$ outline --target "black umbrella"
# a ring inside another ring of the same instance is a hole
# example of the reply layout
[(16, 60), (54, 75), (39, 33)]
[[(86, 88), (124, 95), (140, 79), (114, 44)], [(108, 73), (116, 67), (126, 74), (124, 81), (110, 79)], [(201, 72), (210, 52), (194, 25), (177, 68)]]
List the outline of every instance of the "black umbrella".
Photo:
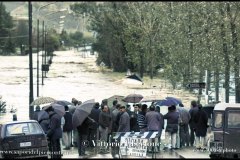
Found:
[(74, 104), (65, 100), (57, 100), (53, 103), (59, 104), (63, 106), (73, 105)]
[(43, 108), (45, 110), (49, 109), (48, 108), (52, 106), (55, 112), (61, 116), (64, 116), (65, 112), (65, 107), (61, 105), (53, 103), (52, 103), (48, 105)]
[(140, 102), (143, 98), (144, 97), (140, 94), (130, 94), (126, 96), (123, 100), (124, 101), (130, 103), (136, 103)]
[(74, 111), (72, 120), (73, 124), (74, 129), (75, 128), (82, 124), (83, 122), (88, 116), (91, 112), (93, 107), (95, 104), (95, 103), (94, 99), (92, 99), (87, 101), (86, 101), (76, 108), (75, 113)]

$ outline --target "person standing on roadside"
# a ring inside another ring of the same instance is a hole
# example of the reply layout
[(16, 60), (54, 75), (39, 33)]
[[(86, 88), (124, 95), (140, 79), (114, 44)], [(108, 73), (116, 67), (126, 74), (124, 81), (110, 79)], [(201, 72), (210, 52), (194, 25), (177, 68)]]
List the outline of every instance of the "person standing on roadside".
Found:
[(199, 109), (194, 118), (194, 122), (196, 123), (196, 128), (195, 126), (196, 132), (196, 148), (199, 149), (205, 149), (206, 151), (206, 145), (205, 147), (206, 141), (206, 137), (208, 125), (208, 117), (207, 113), (203, 110), (202, 111), (202, 106), (200, 103), (198, 106)]
[(145, 104), (144, 103), (141, 107), (141, 111), (139, 112), (137, 116), (137, 120), (140, 131), (141, 132), (146, 132), (147, 130), (147, 125), (145, 117), (147, 110), (147, 105)]
[(161, 141), (162, 131), (164, 128), (165, 123), (164, 120), (162, 113), (160, 113), (160, 106), (157, 105), (155, 108), (155, 110), (158, 114), (159, 112), (160, 117), (159, 130), (159, 134), (158, 132), (159, 135), (158, 140), (159, 144), (158, 147), (158, 151), (160, 151), (160, 147)]
[(49, 123), (49, 128), (47, 132), (47, 136), (49, 140), (50, 143), (49, 148), (51, 156), (51, 158), (61, 158), (62, 154), (61, 153), (61, 149), (60, 140), (62, 137), (61, 119), (61, 116), (57, 114), (54, 110), (52, 106), (50, 106), (50, 107), (46, 109), (46, 111), (49, 115), (50, 120)]
[(118, 132), (130, 132), (130, 119), (129, 115), (126, 111), (126, 107), (125, 106), (121, 106), (120, 109), (122, 113), (122, 115), (120, 117), (119, 123)]
[[(168, 107), (168, 113), (164, 115), (164, 119), (167, 119), (167, 124), (165, 132), (166, 132), (166, 136), (167, 146), (168, 144), (167, 148), (170, 149), (177, 149), (176, 145), (176, 141), (178, 129), (178, 122), (179, 116), (179, 112), (176, 112), (176, 106), (174, 105), (170, 105), (172, 106)], [(166, 147), (165, 148), (166, 150)]]
[(88, 141), (90, 142), (90, 147), (94, 147), (94, 146), (97, 142), (98, 139), (99, 141), (99, 129), (98, 131), (99, 125), (99, 115), (101, 111), (99, 108), (100, 106), (98, 102), (96, 102), (89, 116), (91, 118), (95, 121), (94, 125), (91, 125), (89, 129)]
[(183, 107), (185, 106), (181, 103), (180, 103), (178, 108), (177, 109), (179, 113), (180, 117), (179, 115), (179, 145), (180, 149), (182, 147), (189, 146), (190, 139), (189, 130), (189, 123), (191, 116), (190, 118), (190, 114), (188, 110)]
[[(137, 114), (135, 112), (131, 111), (130, 107), (131, 109), (130, 105), (127, 105), (127, 107), (126, 111), (128, 114), (130, 118), (130, 131), (139, 132), (139, 127), (137, 121)], [(136, 106), (137, 105), (133, 106), (136, 107)]]
[[(159, 132), (159, 131), (161, 120), (160, 114), (155, 111), (155, 107), (156, 106), (152, 105), (149, 108), (149, 110), (146, 114), (146, 124), (147, 122), (148, 131), (157, 132), (155, 131)], [(158, 142), (157, 141), (160, 139), (156, 138), (158, 140), (156, 141), (157, 143), (158, 144), (161, 144)], [(159, 146), (157, 144), (157, 147)]]
[(111, 123), (111, 115), (109, 113), (109, 109), (107, 105), (106, 104), (101, 106), (102, 110), (99, 115), (99, 124), (100, 140), (102, 145), (100, 147), (100, 153), (104, 153), (102, 154), (108, 153), (107, 149), (107, 145), (106, 144), (108, 140), (108, 129)]
[(63, 128), (63, 141), (65, 145), (65, 148), (63, 149), (68, 150), (71, 148), (71, 135), (73, 128), (72, 119), (72, 115), (69, 111), (69, 107), (67, 106), (65, 106), (65, 113), (64, 117), (65, 121)]
[(120, 112), (120, 109), (121, 105), (119, 104), (117, 104), (116, 107), (112, 112), (112, 133), (115, 132), (117, 132), (119, 124), (118, 125), (117, 117)]
[(195, 141), (195, 136), (196, 122), (194, 121), (194, 117), (195, 117), (199, 109), (197, 105), (197, 103), (194, 99), (192, 102), (191, 100), (191, 109), (189, 110), (190, 116), (191, 117), (189, 122), (190, 130), (190, 145), (193, 146)]
[(78, 153), (80, 157), (82, 156), (86, 156), (85, 150), (87, 146), (86, 146), (85, 142), (87, 142), (89, 131), (89, 126), (93, 125), (94, 121), (93, 119), (88, 116), (83, 122), (82, 124), (77, 127), (78, 134), (78, 138), (77, 142), (78, 146)]

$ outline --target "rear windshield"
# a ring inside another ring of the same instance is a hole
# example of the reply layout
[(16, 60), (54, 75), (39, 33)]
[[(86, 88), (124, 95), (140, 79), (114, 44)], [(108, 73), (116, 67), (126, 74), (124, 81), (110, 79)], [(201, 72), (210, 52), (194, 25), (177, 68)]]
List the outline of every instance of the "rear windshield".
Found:
[(217, 128), (222, 128), (223, 124), (223, 113), (219, 112), (215, 112), (214, 121), (214, 127)]
[(229, 111), (228, 114), (228, 128), (240, 128), (240, 112), (238, 111)]
[(40, 134), (44, 133), (43, 132), (38, 123), (32, 122), (25, 122), (27, 123), (22, 123), (8, 124), (6, 127), (6, 136), (25, 135)]

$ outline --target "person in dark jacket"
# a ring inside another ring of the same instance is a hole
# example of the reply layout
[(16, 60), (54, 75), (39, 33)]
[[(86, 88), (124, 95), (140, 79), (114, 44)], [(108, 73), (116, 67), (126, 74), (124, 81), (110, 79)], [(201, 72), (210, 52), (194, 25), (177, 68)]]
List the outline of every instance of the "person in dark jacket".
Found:
[(38, 120), (38, 114), (40, 111), (40, 106), (36, 106), (36, 108), (33, 115), (33, 120), (39, 121)]
[[(101, 111), (99, 108), (100, 106), (98, 102), (96, 102), (89, 116), (91, 118), (96, 122), (92, 124), (94, 125), (88, 126), (90, 127), (89, 130), (88, 140), (90, 144), (90, 147), (94, 147), (94, 144), (95, 142), (96, 145), (97, 141), (98, 139), (99, 141), (99, 137), (98, 133), (99, 134), (98, 128), (99, 124), (98, 126), (99, 115)], [(93, 144), (93, 140), (94, 142)]]
[(61, 116), (55, 112), (52, 106), (45, 110), (48, 112), (50, 120), (49, 125), (49, 129), (47, 133), (47, 136), (50, 142), (49, 148), (51, 156), (51, 158), (61, 158), (62, 155), (61, 152), (60, 138), (62, 138), (61, 118)]
[(179, 116), (179, 112), (176, 112), (176, 106), (174, 105), (170, 105), (172, 106), (168, 107), (168, 113), (163, 116), (165, 120), (166, 118), (167, 120), (167, 124), (165, 132), (166, 132), (167, 147), (169, 149), (176, 149), (176, 141), (178, 129), (178, 122)]
[(87, 142), (87, 140), (89, 132), (89, 126), (91, 126), (94, 122), (94, 120), (92, 118), (88, 117), (83, 121), (83, 123), (77, 127), (78, 135), (78, 141), (77, 139), (78, 147), (78, 152), (79, 156), (84, 156), (86, 155), (85, 151), (86, 147), (86, 144), (83, 142)]
[(194, 122), (196, 123), (196, 128), (195, 126), (196, 132), (196, 148), (199, 149), (206, 149), (206, 145), (205, 147), (206, 141), (206, 137), (208, 125), (208, 117), (207, 113), (203, 110), (202, 111), (202, 106), (200, 103), (198, 106), (199, 109), (194, 118)]
[(72, 119), (72, 115), (69, 111), (69, 107), (67, 106), (65, 106), (65, 113), (64, 117), (65, 121), (63, 128), (63, 141), (65, 145), (65, 149), (64, 147), (65, 150), (69, 150), (71, 146), (71, 136), (73, 128)]
[(127, 110), (126, 111), (128, 114), (130, 118), (130, 131), (139, 132), (140, 131), (139, 128), (137, 121), (137, 114), (134, 112), (130, 110), (130, 105), (127, 105)]
[(125, 106), (121, 106), (120, 109), (122, 113), (122, 114), (119, 121), (119, 125), (118, 132), (130, 132), (130, 119), (129, 115), (126, 111), (126, 107)]
[(49, 121), (50, 123), (49, 115), (45, 110), (41, 110), (39, 113), (43, 112), (44, 113), (40, 115), (42, 116), (38, 116), (38, 122), (44, 131), (46, 135), (47, 134), (49, 127)]
[(156, 105), (155, 110), (158, 114), (159, 112), (160, 117), (159, 130), (158, 136), (159, 134), (158, 140), (159, 144), (158, 145), (158, 151), (160, 151), (160, 147), (161, 141), (162, 131), (164, 128), (165, 123), (164, 120), (162, 113), (160, 113), (160, 106)]
[(191, 109), (189, 110), (190, 116), (189, 127), (190, 125), (190, 145), (192, 146), (194, 145), (195, 137), (195, 132), (196, 124), (194, 120), (194, 116), (195, 118), (197, 111), (198, 113), (198, 109), (197, 102), (193, 100), (192, 102), (191, 100)]
[(107, 145), (106, 144), (108, 140), (108, 129), (111, 123), (111, 115), (109, 113), (109, 109), (107, 105), (106, 104), (101, 106), (102, 110), (100, 113), (99, 118), (99, 128), (100, 136), (100, 140), (103, 145), (99, 146), (101, 147), (100, 149), (101, 151), (99, 152), (106, 154), (104, 153), (108, 153), (107, 149)]
[(112, 133), (115, 132), (117, 132), (119, 124), (120, 117), (119, 112), (120, 114), (120, 109), (121, 105), (119, 104), (117, 104), (115, 109), (113, 110), (111, 115), (112, 117)]

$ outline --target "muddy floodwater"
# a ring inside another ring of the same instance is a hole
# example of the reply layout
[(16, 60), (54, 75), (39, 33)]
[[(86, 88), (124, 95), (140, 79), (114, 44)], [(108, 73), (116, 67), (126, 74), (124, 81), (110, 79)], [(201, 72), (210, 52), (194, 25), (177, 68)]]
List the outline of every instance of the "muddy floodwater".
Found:
[[(150, 96), (154, 94), (158, 95), (162, 97), (169, 95), (174, 96), (182, 95), (181, 91), (171, 92), (168, 90), (163, 88), (163, 83), (157, 80), (148, 82), (143, 85), (136, 84), (127, 84), (122, 81), (126, 78), (124, 73), (117, 78), (109, 76), (101, 67), (97, 67), (95, 63), (96, 55), (91, 55), (87, 53), (78, 52), (73, 50), (61, 51), (54, 52), (55, 56), (53, 58), (52, 64), (49, 71), (44, 79), (43, 86), (42, 83), (42, 73), (40, 69), (39, 74), (39, 96), (48, 96), (58, 100), (64, 100), (71, 101), (71, 98), (74, 97), (82, 101), (88, 100), (93, 98), (97, 102), (101, 102), (103, 99), (108, 98), (114, 95), (120, 95), (125, 96), (132, 93), (142, 94), (144, 96)], [(9, 112), (12, 108), (16, 109), (19, 120), (29, 119), (29, 65), (29, 55), (25, 56), (0, 56), (0, 93), (3, 101), (6, 101), (7, 105), (7, 114), (0, 114), (0, 120), (9, 120), (13, 117)], [(34, 99), (37, 99), (37, 54), (33, 54), (33, 81)], [(42, 59), (40, 55), (39, 60), (39, 66), (41, 70)], [(185, 99), (190, 96), (185, 95)], [(187, 99), (191, 100), (191, 97)], [(189, 103), (185, 105), (189, 105)]]

